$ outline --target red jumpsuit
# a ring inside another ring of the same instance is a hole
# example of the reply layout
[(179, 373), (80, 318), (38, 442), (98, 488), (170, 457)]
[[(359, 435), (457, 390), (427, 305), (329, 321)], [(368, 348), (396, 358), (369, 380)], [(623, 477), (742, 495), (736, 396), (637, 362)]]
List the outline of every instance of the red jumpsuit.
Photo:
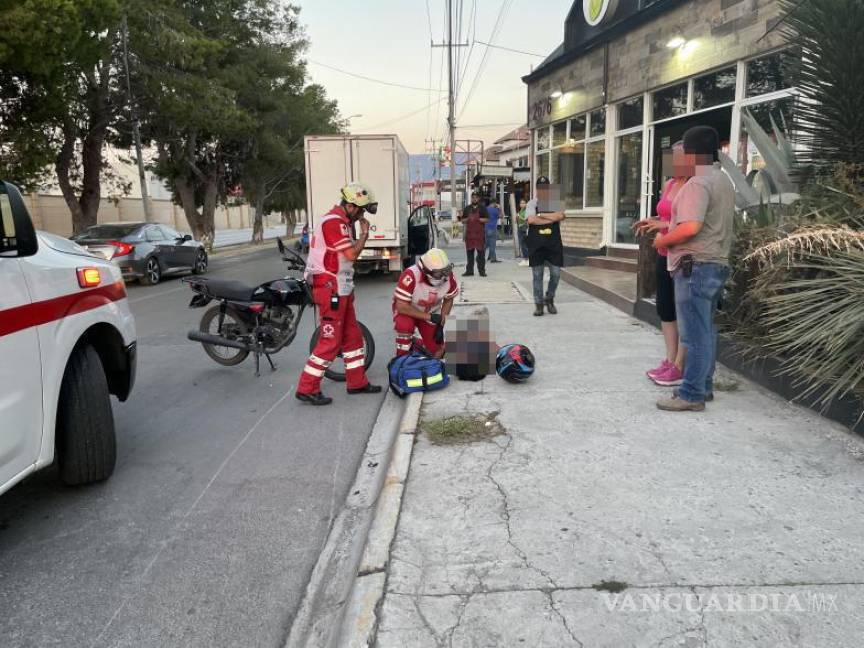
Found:
[(458, 284), (452, 273), (441, 286), (432, 286), (419, 266), (415, 264), (404, 271), (400, 277), (394, 293), (393, 307), (394, 325), (396, 333), (396, 356), (410, 352), (415, 329), (420, 332), (425, 349), (434, 356), (440, 350), (441, 344), (435, 341), (436, 325), (425, 320), (417, 319), (407, 315), (400, 315), (396, 310), (397, 300), (411, 303), (418, 310), (428, 313), (440, 313), (445, 299), (455, 298), (458, 294)]
[[(335, 206), (316, 226), (311, 238), (306, 273), (307, 279), (312, 287), (313, 299), (318, 309), (320, 324), (320, 337), (301, 374), (297, 390), (298, 394), (312, 395), (321, 391), (321, 382), (325, 371), (341, 351), (345, 366), (347, 389), (357, 389), (365, 387), (369, 382), (365, 373), (365, 362), (362, 333), (357, 323), (354, 307), (353, 263), (343, 253), (354, 245), (351, 221), (341, 206)], [(338, 307), (333, 308), (333, 296), (338, 297)]]

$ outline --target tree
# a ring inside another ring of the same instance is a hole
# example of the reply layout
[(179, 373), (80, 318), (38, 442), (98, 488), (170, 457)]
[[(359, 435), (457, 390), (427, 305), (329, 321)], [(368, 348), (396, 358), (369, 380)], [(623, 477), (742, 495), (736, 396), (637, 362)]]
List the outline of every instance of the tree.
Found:
[(95, 223), (100, 202), (103, 176), (103, 148), (115, 115), (122, 102), (117, 81), (117, 66), (113, 63), (117, 52), (122, 9), (120, 0), (0, 0), (0, 143), (0, 171), (29, 188), (45, 181), (47, 164), (53, 164), (59, 186), (72, 215), (73, 230), (77, 232)]
[(817, 168), (841, 163), (859, 165), (864, 161), (864, 114), (861, 110), (864, 100), (864, 48), (860, 45), (864, 30), (864, 2), (856, 0), (782, 0), (785, 12), (786, 39), (802, 52), (792, 70), (801, 98), (796, 109), (796, 129), (804, 146), (800, 155), (801, 161)]
[(252, 242), (263, 242), (263, 215), (272, 211), (284, 211), (293, 210), (305, 205), (304, 135), (311, 133), (323, 134), (338, 132), (344, 128), (335, 102), (327, 99), (324, 89), (316, 84), (300, 88), (288, 87), (273, 95), (272, 109), (258, 112), (259, 124), (249, 141), (250, 153), (244, 162), (240, 176), (244, 193), (254, 208), (254, 217)]

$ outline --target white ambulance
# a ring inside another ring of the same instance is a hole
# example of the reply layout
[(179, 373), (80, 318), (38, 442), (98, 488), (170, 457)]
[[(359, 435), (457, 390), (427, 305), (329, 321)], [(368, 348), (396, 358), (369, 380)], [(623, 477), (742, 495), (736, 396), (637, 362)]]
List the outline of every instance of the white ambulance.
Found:
[(136, 364), (136, 338), (134, 322), (119, 268), (63, 238), (35, 231), (21, 195), (15, 186), (0, 181), (0, 494), (33, 472), (57, 461), (61, 480), (72, 485), (104, 480), (114, 471), (116, 448), (110, 393), (125, 401), (134, 383)]

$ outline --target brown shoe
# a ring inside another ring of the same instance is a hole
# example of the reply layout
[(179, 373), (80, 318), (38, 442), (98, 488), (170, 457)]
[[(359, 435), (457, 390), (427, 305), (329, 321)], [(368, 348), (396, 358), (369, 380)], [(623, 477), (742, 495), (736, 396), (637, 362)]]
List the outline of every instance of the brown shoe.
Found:
[(688, 411), (700, 412), (705, 410), (705, 405), (704, 401), (695, 402), (693, 401), (689, 401), (676, 397), (658, 400), (656, 404), (658, 409), (665, 411), (671, 411), (675, 412)]

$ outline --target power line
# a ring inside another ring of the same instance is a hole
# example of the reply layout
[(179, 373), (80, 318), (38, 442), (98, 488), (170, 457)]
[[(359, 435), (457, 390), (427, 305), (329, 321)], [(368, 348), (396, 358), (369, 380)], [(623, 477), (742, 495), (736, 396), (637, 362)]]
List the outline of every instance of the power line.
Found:
[(406, 89), (427, 92), (435, 92), (435, 90), (431, 88), (412, 86), (382, 80), (358, 74), (333, 66), (309, 59), (308, 62), (318, 66), (326, 68), (349, 76), (384, 85)]
[[(484, 71), (490, 49), (487, 45), (480, 63), (467, 95), (466, 99), (459, 114), (460, 119), (465, 111), (478, 85)], [(488, 42), (494, 43), (501, 28), (507, 12), (512, 4), (512, 0), (502, 0), (502, 2), (496, 21)]]
[(493, 48), (512, 52), (538, 57), (545, 58), (546, 55), (535, 53), (525, 51), (496, 45), (477, 40), (476, 42), (482, 45)]
[(494, 128), (512, 126), (516, 126), (523, 125), (524, 121), (522, 122), (492, 123), (487, 124), (467, 125), (461, 125), (457, 128), (463, 130), (466, 129), (473, 129)]
[(402, 121), (420, 113), (426, 110), (433, 105), (442, 103), (446, 99), (443, 97), (438, 98), (440, 99), (435, 100), (432, 104), (426, 105), (416, 110), (401, 116), (367, 127), (362, 129), (366, 131), (375, 130), (375, 129)]

